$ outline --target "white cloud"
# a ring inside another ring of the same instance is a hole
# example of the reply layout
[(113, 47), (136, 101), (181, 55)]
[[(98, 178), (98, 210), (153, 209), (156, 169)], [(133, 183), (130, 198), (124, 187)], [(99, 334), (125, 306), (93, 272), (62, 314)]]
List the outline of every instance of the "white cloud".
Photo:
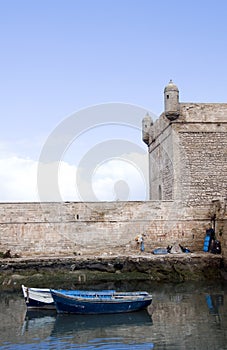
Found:
[[(144, 178), (145, 171), (142, 170), (146, 163), (146, 156), (138, 154), (131, 154), (119, 159), (113, 159), (97, 165), (90, 177), (79, 176), (84, 173), (77, 172), (76, 166), (63, 161), (60, 164), (56, 169), (56, 163), (47, 164), (42, 166), (46, 167), (45, 172), (51, 181), (54, 172), (57, 168), (57, 185), (62, 201), (87, 201), (91, 200), (100, 201), (127, 200), (142, 200), (146, 199), (146, 178)], [(37, 188), (37, 178), (38, 162), (34, 160), (15, 156), (10, 156), (0, 159), (0, 202), (21, 202), (42, 201), (43, 199), (39, 197), (39, 192)], [(48, 186), (46, 186), (45, 200), (52, 201), (56, 200), (53, 192), (48, 192)]]
[(133, 163), (127, 156), (127, 159), (123, 158), (117, 159), (113, 159), (106, 162), (97, 167), (93, 175), (92, 180), (92, 186), (98, 200), (146, 200), (146, 194), (147, 182), (146, 173), (144, 173), (135, 161), (135, 154)]
[(76, 201), (80, 200), (79, 199), (79, 198), (76, 186), (76, 176), (77, 170), (76, 166), (72, 165), (69, 164), (65, 162), (61, 162), (59, 169), (58, 178), (59, 189), (63, 200)]
[(16, 156), (0, 159), (0, 201), (3, 202), (29, 201), (37, 201), (36, 188), (36, 180), (37, 166), (37, 162), (30, 159), (26, 159), (20, 158)]

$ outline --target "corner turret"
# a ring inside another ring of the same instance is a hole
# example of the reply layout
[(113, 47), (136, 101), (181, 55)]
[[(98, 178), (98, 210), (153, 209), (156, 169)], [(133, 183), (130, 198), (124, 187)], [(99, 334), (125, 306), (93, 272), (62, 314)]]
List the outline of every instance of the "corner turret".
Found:
[(170, 80), (169, 84), (165, 87), (164, 92), (165, 115), (170, 121), (172, 121), (178, 118), (180, 113), (179, 95), (179, 91), (177, 86)]
[(151, 127), (153, 124), (153, 123), (152, 119), (148, 113), (147, 112), (142, 121), (142, 138), (143, 142), (144, 142), (148, 145), (149, 145), (150, 139), (150, 133)]

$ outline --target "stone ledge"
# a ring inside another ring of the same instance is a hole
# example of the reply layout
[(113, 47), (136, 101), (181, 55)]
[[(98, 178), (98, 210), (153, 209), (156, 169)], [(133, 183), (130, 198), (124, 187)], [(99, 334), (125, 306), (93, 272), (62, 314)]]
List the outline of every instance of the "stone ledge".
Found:
[(156, 255), (148, 253), (141, 253), (130, 255), (119, 255), (73, 256), (65, 256), (51, 257), (43, 256), (33, 258), (29, 257), (23, 258), (0, 259), (0, 267), (1, 275), (17, 274), (48, 273), (56, 274), (60, 271), (66, 273), (77, 272), (81, 271), (83, 274), (90, 273), (107, 273), (111, 281), (115, 273), (119, 274), (118, 279), (125, 274), (131, 274), (134, 279), (134, 273), (143, 274), (143, 279), (158, 281), (169, 281), (177, 282), (189, 280), (212, 279), (225, 279), (225, 272), (223, 268), (223, 259), (221, 255), (215, 255), (210, 253), (198, 252), (193, 253), (186, 253), (174, 254)]

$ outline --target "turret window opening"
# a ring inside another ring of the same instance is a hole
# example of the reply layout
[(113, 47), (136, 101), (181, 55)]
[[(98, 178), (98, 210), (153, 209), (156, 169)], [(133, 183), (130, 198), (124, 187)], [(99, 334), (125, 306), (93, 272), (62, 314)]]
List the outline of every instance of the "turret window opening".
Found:
[(162, 189), (160, 184), (158, 190), (159, 194), (158, 192), (159, 196), (159, 200), (162, 200)]

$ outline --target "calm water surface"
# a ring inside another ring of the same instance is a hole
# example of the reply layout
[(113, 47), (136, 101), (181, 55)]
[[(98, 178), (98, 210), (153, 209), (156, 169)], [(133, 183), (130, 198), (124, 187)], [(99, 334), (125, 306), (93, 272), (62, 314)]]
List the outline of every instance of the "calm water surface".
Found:
[(6, 293), (0, 292), (0, 349), (81, 349), (97, 350), (160, 349), (215, 350), (222, 350), (227, 349), (227, 284), (222, 283), (208, 284), (179, 284), (175, 285), (155, 284), (145, 285), (141, 281), (138, 290), (147, 290), (153, 294), (153, 306), (146, 311), (116, 315), (58, 315), (54, 312), (26, 312), (25, 304), (21, 293)]

